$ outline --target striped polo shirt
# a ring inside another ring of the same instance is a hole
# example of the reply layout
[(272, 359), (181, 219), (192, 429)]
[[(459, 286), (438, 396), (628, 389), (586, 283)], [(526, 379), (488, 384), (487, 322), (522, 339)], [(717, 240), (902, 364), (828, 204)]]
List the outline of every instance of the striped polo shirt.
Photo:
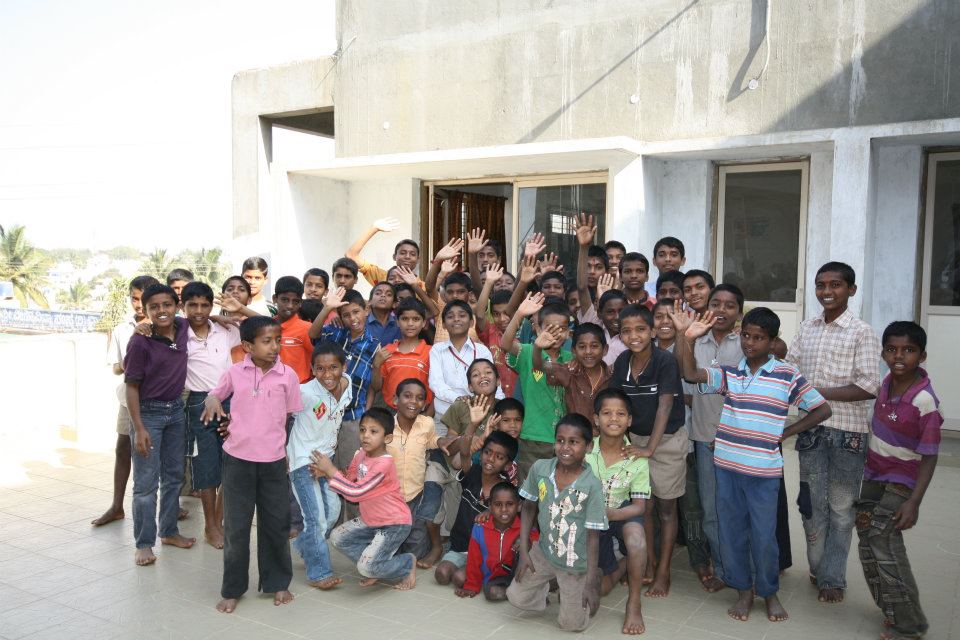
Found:
[(701, 386), (701, 391), (719, 393), (724, 396), (724, 403), (717, 431), (714, 452), (715, 465), (741, 474), (762, 477), (778, 477), (782, 475), (783, 461), (779, 446), (790, 405), (795, 405), (806, 411), (811, 411), (824, 403), (824, 398), (803, 377), (796, 366), (779, 361), (770, 355), (770, 359), (754, 372), (750, 371), (745, 358), (736, 366), (710, 367), (706, 369), (708, 382)]

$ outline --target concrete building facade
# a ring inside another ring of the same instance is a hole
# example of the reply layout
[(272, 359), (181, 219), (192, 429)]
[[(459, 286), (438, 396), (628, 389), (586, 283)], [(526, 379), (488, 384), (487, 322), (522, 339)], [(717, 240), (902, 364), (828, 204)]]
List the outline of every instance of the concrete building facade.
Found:
[[(494, 220), (513, 271), (519, 244), (533, 231), (543, 232), (567, 261), (572, 254), (570, 216), (583, 209), (601, 218), (602, 234), (648, 256), (660, 236), (675, 235), (686, 244), (687, 268), (700, 267), (745, 288), (750, 305), (765, 304), (780, 313), (788, 341), (800, 320), (820, 312), (811, 283), (820, 264), (839, 259), (856, 268), (859, 288), (851, 306), (879, 331), (895, 319), (916, 319), (929, 330), (929, 362), (950, 428), (960, 428), (960, 401), (947, 392), (960, 381), (953, 364), (960, 355), (960, 180), (960, 67), (951, 60), (954, 46), (960, 51), (960, 4), (954, 0), (639, 0), (397, 1), (341, 0), (337, 6), (338, 50), (333, 56), (236, 74), (233, 85), (234, 259), (263, 254), (271, 264), (272, 277), (330, 264), (376, 218), (388, 215), (400, 218), (408, 234), (433, 252), (448, 230), (465, 228), (471, 217), (452, 194), (478, 194), (502, 199), (503, 215)], [(399, 236), (376, 236), (363, 256), (387, 265)]]

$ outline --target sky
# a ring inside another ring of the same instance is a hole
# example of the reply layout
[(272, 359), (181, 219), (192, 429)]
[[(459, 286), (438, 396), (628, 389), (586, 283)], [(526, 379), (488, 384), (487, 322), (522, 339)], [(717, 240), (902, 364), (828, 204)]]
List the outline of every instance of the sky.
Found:
[(162, 2), (19, 0), (0, 0), (0, 225), (26, 224), (28, 238), (37, 246), (102, 249), (126, 244), (145, 250), (226, 246), (231, 238), (231, 78), (238, 71), (328, 55), (336, 49), (334, 0), (168, 0)]

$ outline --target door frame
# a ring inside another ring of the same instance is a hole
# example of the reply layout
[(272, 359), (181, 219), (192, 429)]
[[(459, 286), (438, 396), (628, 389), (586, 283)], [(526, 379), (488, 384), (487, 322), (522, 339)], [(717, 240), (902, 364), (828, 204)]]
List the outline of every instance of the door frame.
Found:
[(925, 166), (926, 172), (925, 200), (923, 206), (923, 220), (922, 265), (920, 308), (920, 325), (927, 328), (929, 315), (960, 316), (960, 306), (931, 305), (929, 301), (931, 280), (932, 254), (936, 178), (936, 166), (939, 162), (960, 160), (960, 151), (928, 153)]

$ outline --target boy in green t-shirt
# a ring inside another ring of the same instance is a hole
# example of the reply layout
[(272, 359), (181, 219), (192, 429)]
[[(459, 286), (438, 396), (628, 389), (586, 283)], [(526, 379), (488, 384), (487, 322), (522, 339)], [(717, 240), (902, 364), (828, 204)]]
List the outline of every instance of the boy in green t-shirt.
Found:
[(507, 364), (518, 372), (526, 410), (526, 416), (521, 433), (519, 454), (517, 461), (520, 477), (524, 478), (535, 461), (552, 457), (554, 445), (554, 426), (566, 412), (563, 387), (548, 386), (546, 374), (533, 366), (533, 344), (520, 344), (516, 339), (518, 329), (525, 318), (536, 315), (535, 329), (553, 324), (561, 328), (554, 346), (542, 352), (546, 361), (565, 363), (572, 359), (571, 352), (560, 347), (567, 339), (570, 311), (563, 303), (546, 303), (542, 292), (526, 296), (504, 331), (501, 340), (501, 348), (508, 353)]
[(608, 528), (603, 486), (583, 459), (592, 445), (592, 428), (588, 419), (578, 414), (567, 414), (556, 424), (554, 446), (555, 458), (538, 460), (533, 465), (520, 491), (524, 501), (521, 513), (520, 541), (528, 541), (535, 518), (540, 532), (539, 542), (530, 546), (529, 542), (520, 544), (514, 578), (507, 590), (507, 600), (521, 610), (541, 611), (545, 609), (551, 581), (555, 579), (559, 587), (560, 608), (558, 619), (561, 630), (584, 631), (599, 605), (598, 562), (600, 532)]
[[(629, 398), (622, 390), (606, 388), (597, 395), (594, 405), (594, 420), (600, 431), (600, 436), (594, 439), (592, 448), (585, 458), (602, 485), (605, 499), (606, 513), (610, 526), (600, 537), (599, 566), (602, 576), (600, 592), (602, 596), (610, 592), (626, 572), (628, 576), (629, 591), (622, 634), (639, 635), (645, 631), (641, 608), (643, 578), (647, 557), (643, 515), (651, 492), (647, 458), (628, 456), (632, 447), (626, 434), (632, 420), (632, 406)], [(614, 553), (615, 539), (626, 557), (618, 561)]]

